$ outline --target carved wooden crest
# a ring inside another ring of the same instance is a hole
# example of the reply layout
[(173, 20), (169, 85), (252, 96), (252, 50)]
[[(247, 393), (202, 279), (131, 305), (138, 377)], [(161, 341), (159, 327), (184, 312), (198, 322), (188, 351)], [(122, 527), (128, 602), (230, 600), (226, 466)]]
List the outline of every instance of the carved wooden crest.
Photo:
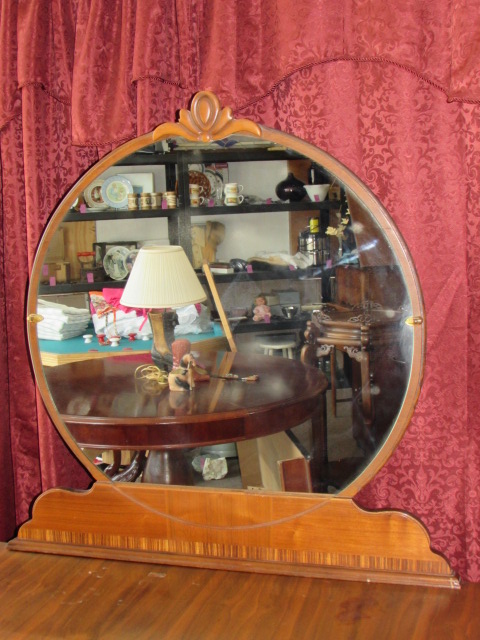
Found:
[(181, 108), (178, 123), (172, 124), (163, 124), (156, 128), (153, 134), (154, 140), (165, 138), (165, 132), (168, 128), (168, 135), (177, 135), (192, 141), (208, 142), (221, 139), (234, 134), (261, 137), (261, 130), (259, 125), (247, 119), (234, 119), (231, 108), (227, 107), (222, 109), (218, 97), (210, 91), (201, 91), (196, 94), (192, 101), (190, 110)]

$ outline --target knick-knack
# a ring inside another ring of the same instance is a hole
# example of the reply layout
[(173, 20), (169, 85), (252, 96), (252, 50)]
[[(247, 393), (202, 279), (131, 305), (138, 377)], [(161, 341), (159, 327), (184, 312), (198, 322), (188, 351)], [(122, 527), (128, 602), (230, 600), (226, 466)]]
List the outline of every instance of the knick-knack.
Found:
[(290, 172), (285, 180), (281, 181), (276, 187), (276, 195), (283, 201), (299, 202), (307, 195), (304, 187), (304, 183), (299, 180)]

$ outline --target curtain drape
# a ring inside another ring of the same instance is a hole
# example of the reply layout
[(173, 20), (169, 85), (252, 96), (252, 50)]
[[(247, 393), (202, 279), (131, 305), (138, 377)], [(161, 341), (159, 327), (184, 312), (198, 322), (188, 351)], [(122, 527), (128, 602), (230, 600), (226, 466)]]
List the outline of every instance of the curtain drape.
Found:
[(0, 287), (0, 399), (3, 417), (0, 429), (0, 537), (7, 540), (27, 517), (32, 498), (50, 486), (88, 487), (89, 478), (56, 434), (36, 394), (25, 341), (24, 309), (29, 270), (43, 228), (62, 195), (98, 157), (121, 142), (174, 117), (197, 89), (211, 89), (240, 117), (248, 117), (299, 136), (329, 151), (362, 178), (388, 209), (404, 237), (415, 262), (425, 297), (428, 336), (425, 380), (412, 423), (392, 459), (356, 499), (370, 508), (389, 506), (406, 510), (423, 519), (436, 549), (442, 552), (464, 579), (480, 581), (479, 528), (479, 477), (480, 400), (476, 391), (480, 378), (479, 304), (480, 248), (478, 215), (480, 138), (479, 1), (428, 0), (388, 3), (378, 0), (343, 0), (339, 2), (295, 0), (42, 0), (2, 0), (0, 7), (0, 153), (1, 166)]

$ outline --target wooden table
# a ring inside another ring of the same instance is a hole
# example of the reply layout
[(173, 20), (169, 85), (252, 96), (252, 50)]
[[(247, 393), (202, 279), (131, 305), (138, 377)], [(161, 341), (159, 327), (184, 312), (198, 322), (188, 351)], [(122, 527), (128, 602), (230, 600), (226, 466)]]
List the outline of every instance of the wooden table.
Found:
[(74, 557), (67, 557), (10, 551), (0, 542), (0, 637), (18, 640), (56, 638), (118, 640), (140, 640), (155, 638), (166, 640), (252, 640), (330, 639), (385, 640), (475, 640), (480, 637), (480, 584), (464, 584), (460, 590), (257, 574)]
[[(52, 397), (63, 420), (80, 447), (104, 449), (150, 451), (143, 476), (145, 481), (178, 484), (191, 484), (190, 465), (186, 464), (182, 451), (207, 445), (247, 440), (284, 431), (311, 418), (314, 444), (313, 466), (325, 456), (325, 434), (323, 403), (328, 381), (319, 370), (296, 361), (269, 356), (219, 352), (201, 354), (201, 363), (211, 375), (210, 381), (198, 383), (192, 392), (171, 392), (168, 387), (154, 388), (135, 378), (136, 367), (152, 361), (148, 355), (139, 354), (99, 360), (76, 362), (46, 369), (45, 373)], [(235, 374), (241, 377), (258, 374), (258, 382), (245, 382), (216, 378), (227, 374)]]
[[(381, 308), (377, 305), (369, 303), (352, 308), (347, 308), (332, 304), (324, 304), (320, 310), (314, 311), (305, 333), (307, 344), (302, 354), (302, 361), (310, 362), (314, 359), (330, 358), (332, 405), (332, 413), (336, 415), (337, 394), (336, 375), (336, 349), (340, 350), (350, 358), (352, 365), (352, 397), (356, 400), (353, 410), (358, 403), (359, 413), (354, 411), (353, 434), (359, 445), (366, 451), (375, 451), (384, 433), (374, 434), (373, 424), (374, 418), (371, 389), (376, 371), (384, 388), (389, 377), (393, 377), (394, 371), (408, 356), (402, 352), (408, 342), (402, 340), (405, 327), (405, 319), (400, 312)], [(407, 383), (405, 378), (402, 385), (398, 382), (396, 395), (388, 398), (394, 416), (403, 401), (403, 393)], [(386, 372), (382, 371), (382, 357), (387, 368)]]

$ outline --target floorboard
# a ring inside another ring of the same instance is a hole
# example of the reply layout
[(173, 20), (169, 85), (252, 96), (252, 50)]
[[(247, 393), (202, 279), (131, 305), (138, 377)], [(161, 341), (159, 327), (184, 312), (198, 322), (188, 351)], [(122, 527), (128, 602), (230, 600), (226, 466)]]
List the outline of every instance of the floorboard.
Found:
[(0, 638), (18, 640), (68, 639), (141, 640), (149, 638), (167, 640), (289, 640), (293, 639), (354, 640), (377, 638), (381, 640), (478, 640), (480, 636), (480, 584), (464, 584), (461, 590), (455, 590), (252, 574), (46, 555), (12, 551), (0, 542)]

